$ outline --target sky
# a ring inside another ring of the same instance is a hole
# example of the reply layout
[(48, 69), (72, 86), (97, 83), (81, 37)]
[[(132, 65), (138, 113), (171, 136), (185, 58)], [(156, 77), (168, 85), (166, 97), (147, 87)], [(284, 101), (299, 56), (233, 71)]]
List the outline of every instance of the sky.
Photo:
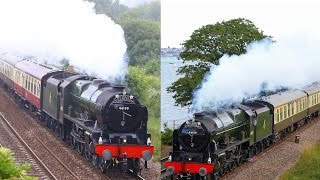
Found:
[(241, 17), (251, 20), (259, 29), (264, 31), (265, 34), (273, 36), (275, 40), (279, 40), (282, 37), (289, 37), (295, 33), (313, 35), (315, 38), (320, 39), (320, 20), (316, 18), (320, 17), (320, 3), (315, 0), (293, 0), (289, 1), (283, 0), (228, 0), (161, 0), (161, 47), (181, 47), (181, 43), (189, 38), (193, 31), (204, 25), (211, 24)]

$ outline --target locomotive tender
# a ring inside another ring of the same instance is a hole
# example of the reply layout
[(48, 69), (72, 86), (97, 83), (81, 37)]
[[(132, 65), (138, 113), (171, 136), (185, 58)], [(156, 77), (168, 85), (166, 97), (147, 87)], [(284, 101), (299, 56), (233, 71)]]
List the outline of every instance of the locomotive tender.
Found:
[(130, 169), (136, 174), (140, 171), (140, 158), (148, 161), (153, 157), (154, 149), (151, 143), (151, 136), (147, 131), (148, 112), (146, 107), (141, 104), (135, 97), (126, 93), (124, 86), (115, 85), (103, 80), (84, 75), (67, 72), (54, 67), (38, 63), (30, 58), (21, 58), (5, 56), (0, 59), (0, 81), (8, 90), (14, 94), (16, 99), (23, 105), (38, 115), (40, 120), (57, 134), (62, 139), (69, 142), (76, 150), (104, 172), (112, 168), (121, 169), (124, 173)]
[(308, 86), (298, 89), (289, 90), (262, 97), (256, 100), (244, 102), (230, 109), (218, 110), (214, 112), (204, 112), (194, 114), (194, 118), (187, 121), (182, 124), (179, 129), (174, 130), (173, 135), (173, 148), (169, 160), (165, 165), (168, 174), (171, 178), (204, 179), (216, 179), (223, 176), (226, 172), (231, 171), (245, 160), (260, 152), (267, 147), (284, 136), (287, 133), (293, 131), (309, 121), (313, 117), (319, 116), (320, 106), (320, 83), (316, 82)]

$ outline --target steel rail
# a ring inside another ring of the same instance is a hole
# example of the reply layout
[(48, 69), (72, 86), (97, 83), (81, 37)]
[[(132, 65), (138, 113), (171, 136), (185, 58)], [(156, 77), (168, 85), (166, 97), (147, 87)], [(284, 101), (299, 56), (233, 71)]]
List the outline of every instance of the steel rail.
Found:
[[(6, 119), (2, 113), (1, 111), (0, 114), (0, 115), (4, 121), (14, 133), (23, 144), (30, 152), (40, 163), (44, 168), (50, 175), (53, 179), (58, 180), (58, 178), (56, 178), (48, 168), (40, 159), (34, 152), (30, 147), (17, 132), (11, 125), (7, 119)], [(48, 152), (53, 155), (56, 159), (71, 175), (75, 177), (75, 179), (79, 180), (79, 178), (63, 163), (48, 147), (42, 143), (42, 141), (31, 131), (30, 130), (21, 120), (18, 120), (20, 123), (21, 124), (33, 135)]]

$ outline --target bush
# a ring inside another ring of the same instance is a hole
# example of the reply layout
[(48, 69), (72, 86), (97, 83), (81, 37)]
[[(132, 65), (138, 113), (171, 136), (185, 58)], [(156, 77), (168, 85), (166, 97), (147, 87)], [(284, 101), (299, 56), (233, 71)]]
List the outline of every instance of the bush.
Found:
[(0, 148), (0, 179), (14, 179), (27, 180), (36, 179), (32, 177), (26, 175), (26, 171), (30, 168), (30, 165), (26, 163), (21, 165), (19, 165), (15, 164), (13, 154), (10, 150), (11, 149), (4, 148)]
[(168, 128), (167, 123), (164, 123), (164, 130), (165, 131), (161, 132), (161, 143), (164, 145), (172, 145), (173, 131), (172, 129)]
[(130, 66), (127, 78), (128, 88), (132, 94), (136, 96), (140, 101), (143, 104), (148, 108), (149, 117), (148, 124), (148, 130), (152, 136), (152, 142), (155, 148), (155, 159), (160, 160), (161, 143), (160, 138), (160, 77), (150, 74), (148, 74), (146, 69), (142, 67)]

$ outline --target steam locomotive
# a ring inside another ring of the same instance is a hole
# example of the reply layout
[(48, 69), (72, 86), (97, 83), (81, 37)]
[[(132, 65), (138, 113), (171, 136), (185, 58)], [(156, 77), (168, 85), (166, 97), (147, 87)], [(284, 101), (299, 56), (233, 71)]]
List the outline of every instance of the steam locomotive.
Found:
[(194, 114), (194, 118), (186, 121), (177, 129), (173, 133), (173, 141), (172, 152), (168, 161), (165, 165), (168, 177), (180, 179), (217, 179), (238, 166), (245, 160), (262, 151), (273, 143), (282, 138), (285, 134), (293, 131), (311, 120), (311, 118), (319, 116), (320, 106), (320, 83), (316, 82), (300, 89), (292, 89), (261, 97), (255, 100), (244, 102), (228, 109), (222, 109), (212, 112), (204, 112)]
[(115, 85), (104, 80), (60, 70), (54, 67), (38, 63), (30, 58), (4, 57), (0, 58), (0, 81), (9, 91), (13, 93), (16, 100), (38, 116), (41, 122), (50, 128), (62, 139), (70, 143), (74, 149), (75, 149), (104, 172), (110, 169), (119, 169), (124, 172), (132, 169), (135, 175), (140, 171), (140, 157), (147, 162), (152, 158), (154, 152), (154, 148), (151, 144), (151, 135), (147, 132), (148, 112), (146, 107), (140, 103), (138, 99), (132, 95), (127, 94), (124, 86)]

